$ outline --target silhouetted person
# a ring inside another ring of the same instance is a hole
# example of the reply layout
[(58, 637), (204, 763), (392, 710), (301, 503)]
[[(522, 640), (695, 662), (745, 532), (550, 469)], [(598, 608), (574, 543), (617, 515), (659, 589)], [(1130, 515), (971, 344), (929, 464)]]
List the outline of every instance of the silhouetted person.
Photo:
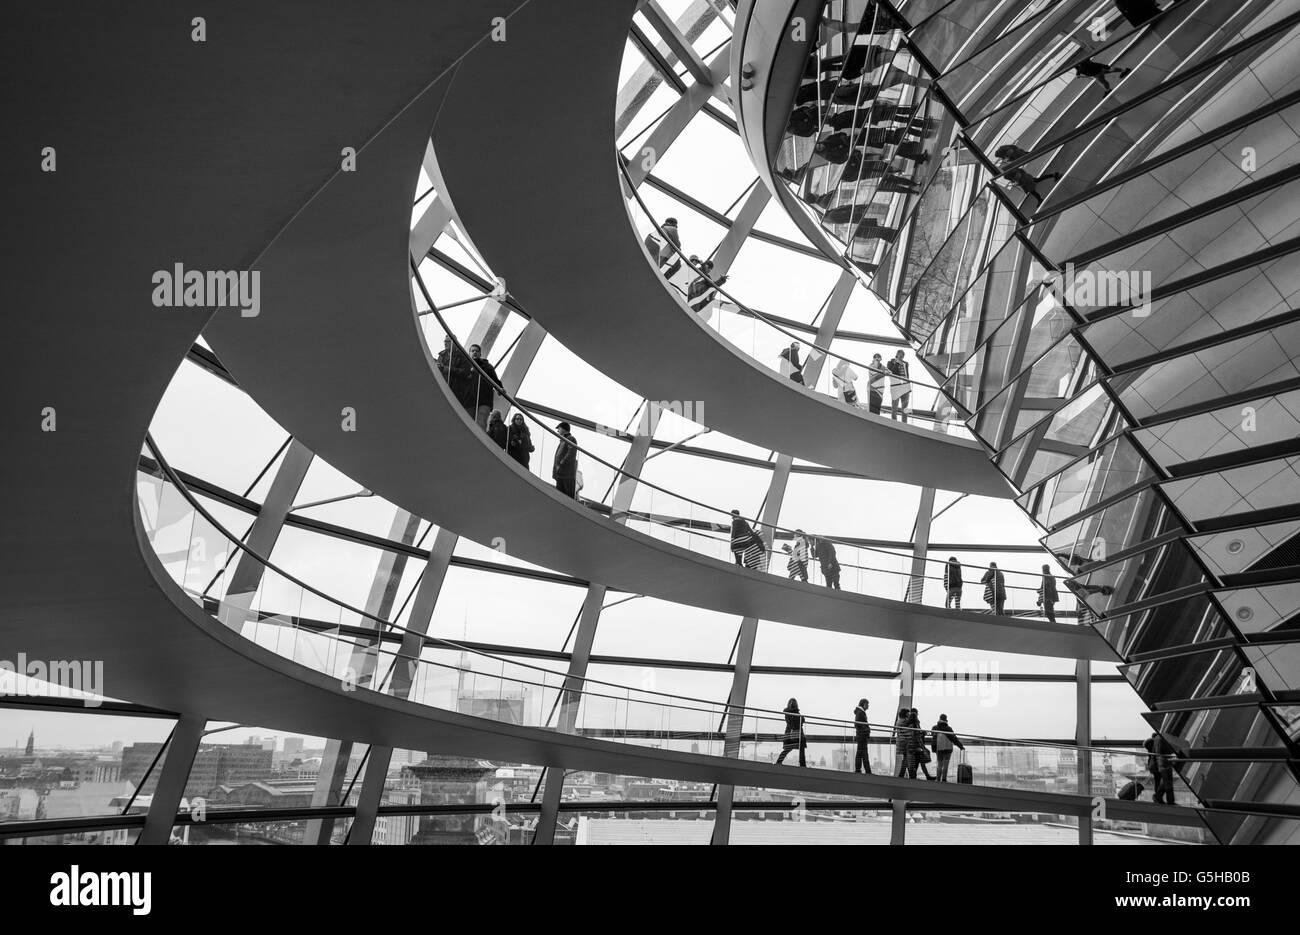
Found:
[(779, 358), (782, 362), (780, 366), (782, 375), (786, 376), (794, 382), (804, 384), (804, 379), (802, 373), (802, 363), (800, 359), (800, 346), (798, 342), (792, 342), (789, 347), (784, 350), (779, 354)]
[(945, 591), (945, 608), (961, 609), (961, 599), (963, 588), (962, 566), (955, 556), (950, 556), (944, 567), (943, 584)]
[(841, 401), (853, 406), (857, 405), (857, 394), (855, 382), (859, 375), (852, 367), (848, 360), (840, 359), (831, 373), (833, 387), (837, 392)]
[(507, 428), (504, 422), (501, 412), (498, 410), (492, 410), (487, 426), (487, 433), (491, 440), (497, 444), (503, 450), (507, 448)]
[(1093, 79), (1103, 86), (1107, 95), (1114, 89), (1105, 77), (1109, 74), (1116, 74), (1122, 77), (1128, 74), (1131, 69), (1107, 65), (1096, 62), (1089, 58), (1083, 60), (1075, 65), (1074, 70), (1077, 76)]
[(926, 743), (926, 733), (921, 725), (918, 709), (914, 707), (909, 709), (909, 718), (908, 723), (911, 728), (916, 748), (915, 753), (917, 765), (927, 780), (933, 781), (935, 777), (930, 774), (927, 765), (931, 758), (929, 749)]
[(746, 520), (741, 517), (738, 510), (731, 510), (731, 517), (730, 547), (736, 564), (751, 568), (757, 568), (759, 564), (758, 560), (763, 548), (763, 541)]
[(535, 449), (531, 439), (531, 433), (522, 414), (516, 413), (512, 418), (507, 433), (507, 440), (506, 447), (508, 455), (526, 469), (530, 468), (530, 455)]
[(1042, 576), (1037, 593), (1037, 604), (1041, 607), (1046, 620), (1056, 622), (1054, 608), (1059, 599), (1055, 578), (1052, 574), (1049, 565), (1042, 565)]
[(809, 547), (807, 539), (802, 530), (797, 530), (792, 544), (783, 545), (781, 549), (789, 555), (787, 563), (787, 572), (790, 579), (797, 579), (806, 583), (808, 579), (807, 567), (809, 556)]
[(455, 343), (449, 334), (445, 337), (444, 348), (435, 359), (436, 365), (452, 394), (473, 419), (476, 415), (477, 402), (476, 381), (472, 378), (477, 375), (467, 355)]
[(875, 353), (868, 368), (868, 409), (873, 414), (881, 414), (884, 396), (884, 389), (889, 378), (889, 373), (882, 360), (882, 354)]
[[(646, 248), (661, 269), (672, 259), (678, 256), (677, 252), (655, 231), (651, 231), (645, 238), (645, 244)], [(673, 245), (680, 247), (680, 238), (677, 219), (669, 217), (662, 226), (662, 235)]]
[(1003, 172), (1003, 178), (1036, 200), (1035, 208), (1041, 205), (1042, 197), (1037, 190), (1037, 186), (1048, 180), (1057, 181), (1061, 176), (1059, 172), (1048, 173), (1038, 177), (1032, 175), (1022, 167), (1005, 168), (1011, 163), (1028, 155), (1028, 152), (1014, 144), (1004, 144), (995, 151), (995, 155), (999, 160), (999, 166)]
[(948, 781), (948, 770), (954, 747), (964, 750), (964, 746), (949, 724), (947, 714), (941, 714), (938, 722), (931, 728), (932, 744), (936, 759), (936, 781), (943, 782)]
[(785, 730), (783, 740), (783, 749), (776, 761), (778, 765), (784, 762), (786, 756), (793, 750), (798, 750), (799, 766), (806, 767), (806, 737), (804, 731), (804, 717), (800, 714), (797, 699), (791, 697), (786, 707), (783, 711), (785, 718)]
[(1160, 6), (1153, 0), (1116, 0), (1115, 4), (1117, 9), (1129, 24), (1136, 27), (1146, 24), (1161, 15)]
[(560, 422), (555, 428), (561, 440), (554, 457), (552, 475), (558, 490), (567, 496), (576, 499), (577, 491), (578, 453), (575, 439), (567, 422)]
[(900, 708), (895, 725), (895, 749), (898, 766), (897, 776), (915, 779), (917, 770), (917, 762), (915, 754), (916, 747), (913, 738), (914, 733), (910, 728), (910, 710), (906, 708)]
[(840, 589), (840, 568), (834, 544), (828, 539), (823, 536), (816, 539), (815, 555), (819, 563), (824, 582), (827, 587), (833, 589)]
[(856, 746), (854, 765), (854, 773), (872, 774), (869, 755), (870, 727), (868, 716), (869, 703), (867, 699), (861, 698), (854, 710), (854, 723)]
[(1117, 794), (1117, 799), (1128, 801), (1137, 801), (1143, 792), (1145, 788), (1140, 782), (1134, 781), (1129, 781), (1122, 787)]
[(891, 380), (891, 419), (900, 419), (906, 424), (908, 410), (912, 388), (910, 378), (910, 369), (908, 363), (904, 358), (904, 351), (900, 349), (895, 356), (887, 364), (888, 369), (893, 376)]
[(816, 133), (819, 127), (820, 116), (816, 103), (810, 103), (794, 108), (787, 126), (787, 133), (795, 137), (806, 138)]
[(470, 355), (477, 367), (472, 369), (471, 377), (474, 382), (476, 406), (475, 418), (482, 429), (487, 429), (489, 416), (495, 403), (495, 393), (504, 392), (501, 387), (499, 378), (492, 364), (482, 356), (480, 344), (472, 344), (469, 349)]
[(1003, 615), (1006, 596), (1005, 578), (995, 562), (990, 562), (989, 567), (982, 577), (981, 582), (984, 586), (984, 600), (989, 606), (991, 612), (997, 615)]
[(728, 278), (725, 274), (715, 278), (711, 276), (715, 264), (710, 260), (705, 260), (699, 267), (701, 275), (692, 282), (688, 290), (688, 303), (694, 311), (701, 312), (713, 301), (717, 294), (718, 287), (724, 285)]
[(1149, 754), (1147, 761), (1147, 767), (1152, 777), (1154, 786), (1153, 799), (1158, 804), (1175, 804), (1174, 793), (1173, 748), (1158, 731), (1154, 733), (1143, 743)]

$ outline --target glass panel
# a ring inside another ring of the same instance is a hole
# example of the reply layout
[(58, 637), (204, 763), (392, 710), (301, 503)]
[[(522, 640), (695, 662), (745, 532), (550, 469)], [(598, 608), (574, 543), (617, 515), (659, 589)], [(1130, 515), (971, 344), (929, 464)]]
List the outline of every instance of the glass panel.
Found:
[(1294, 505), (1300, 501), (1300, 458), (1287, 458), (1254, 464), (1202, 476), (1166, 482), (1163, 486), (1179, 511), (1189, 520), (1196, 523), (1231, 515)]
[(1096, 621), (1093, 625), (1122, 657), (1129, 658), (1135, 655), (1226, 638), (1234, 635), (1223, 619), (1217, 607), (1203, 594), (1194, 597)]
[(1119, 667), (1122, 672), (1146, 703), (1154, 705), (1165, 702), (1198, 700), (1247, 693), (1251, 687), (1240, 658), (1233, 649), (1222, 649)]
[(1017, 500), (1039, 524), (1051, 529), (1073, 516), (1152, 477), (1153, 473), (1138, 451), (1125, 436), (1121, 436), (1076, 462), (1068, 468), (1052, 476)]
[(1114, 608), (1157, 598), (1170, 592), (1206, 582), (1205, 576), (1182, 541), (1178, 540), (1146, 550), (1119, 561), (1098, 567), (1065, 582), (1096, 614), (1104, 615)]
[(1147, 719), (1181, 752), (1185, 754), (1207, 749), (1226, 748), (1275, 748), (1283, 745), (1283, 739), (1273, 727), (1264, 711), (1254, 706), (1240, 706), (1146, 715)]

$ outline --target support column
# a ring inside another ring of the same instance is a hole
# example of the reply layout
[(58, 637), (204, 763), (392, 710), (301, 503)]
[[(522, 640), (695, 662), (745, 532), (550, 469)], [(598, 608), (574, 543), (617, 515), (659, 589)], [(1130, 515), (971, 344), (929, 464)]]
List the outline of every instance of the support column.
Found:
[[(328, 738), (311, 803), (315, 807), (341, 805), (348, 777), (347, 770), (354, 748), (352, 741)], [(405, 553), (383, 552), (364, 606), (366, 613), (385, 621), (391, 615), (397, 593), (408, 559)], [(359, 625), (375, 633), (374, 642), (354, 646), (348, 662), (348, 667), (356, 685), (374, 687), (380, 654), (378, 642), (380, 627), (374, 620), (364, 617)], [(405, 511), (397, 510), (390, 525), (388, 538), (409, 545), (414, 542), (420, 519)], [(329, 845), (336, 820), (312, 818), (306, 823), (303, 840), (305, 844)], [(368, 768), (374, 755), (373, 748), (367, 761)]]
[[(605, 585), (593, 582), (589, 585), (580, 615), (565, 681), (561, 692), (558, 729), (564, 733), (572, 733), (576, 726), (578, 713), (583, 697), (583, 685), (607, 590)], [(610, 518), (614, 523), (625, 524), (661, 413), (659, 406), (646, 399), (636, 432), (621, 467), (621, 471), (611, 502)], [(542, 808), (533, 839), (534, 844), (553, 844), (564, 780), (563, 767), (548, 766), (545, 773)]]
[(371, 745), (369, 751), (353, 822), (348, 832), (347, 843), (353, 846), (370, 844), (373, 837), (378, 808), (381, 803), (386, 784), (387, 772), (393, 751), (391, 746)]
[[(1078, 748), (1076, 760), (1078, 792), (1091, 798), (1091, 743), (1091, 664), (1088, 659), (1076, 660), (1075, 672), (1076, 688), (1076, 724), (1075, 741)], [(1093, 845), (1092, 813), (1090, 809), (1085, 815), (1079, 817), (1079, 845)]]
[(167, 845), (206, 724), (206, 718), (184, 714), (177, 722), (168, 743), (160, 776), (151, 800), (144, 827), (137, 839), (137, 845)]
[[(460, 536), (441, 527), (438, 531), (416, 591), (386, 689), (393, 696), (408, 699), (417, 674), (417, 666), (434, 609)], [(348, 841), (350, 845), (369, 845), (393, 753), (392, 746), (372, 746), (368, 753), (362, 787)], [(337, 804), (346, 778), (346, 766), (352, 751), (351, 742), (330, 740), (327, 747), (312, 804)], [(504, 387), (512, 395), (516, 392), (546, 333), (530, 320), (501, 379)], [(488, 300), (471, 331), (471, 343), (479, 343), (487, 355), (511, 311), (505, 304)], [(310, 821), (307, 842), (328, 845), (334, 819)], [(394, 530), (404, 516), (410, 525), (400, 542), (412, 543), (419, 519), (400, 511), (394, 522)], [(384, 620), (390, 617), (393, 603), (391, 598), (376, 611), (368, 604), (365, 610)], [(377, 653), (367, 656), (369, 666), (364, 683), (369, 684), (375, 674), (382, 679), (386, 673), (376, 673)], [(407, 557), (400, 555), (403, 568)], [(390, 538), (397, 539), (397, 535), (390, 531)]]
[[(926, 487), (921, 490), (913, 539), (913, 556), (905, 600), (909, 603), (920, 603), (923, 597), (928, 546), (936, 489)], [(898, 708), (911, 707), (914, 695), (917, 646), (915, 641), (903, 642), (900, 654), (900, 691)], [(891, 845), (904, 845), (906, 836), (906, 800), (894, 799), (892, 803)], [(896, 720), (897, 710), (891, 713), (891, 721)]]
[[(744, 617), (741, 621), (725, 726), (724, 755), (739, 758), (748, 686), (758, 623), (758, 617)], [(828, 299), (826, 311), (814, 342), (827, 348), (837, 330), (855, 282), (853, 275), (845, 271), (841, 275)], [(777, 457), (760, 521), (761, 526), (775, 526), (779, 518), (793, 463), (792, 456), (782, 454)], [(712, 844), (725, 845), (729, 843), (734, 796), (734, 785), (719, 783)], [(805, 379), (815, 386), (825, 361), (825, 354), (809, 355), (804, 367)], [(738, 244), (733, 249), (721, 247), (716, 251), (715, 270), (725, 270), (739, 250)], [(741, 226), (740, 219), (748, 214), (751, 204), (766, 203), (768, 190), (758, 185), (764, 196), (752, 193), (728, 236)], [(750, 227), (761, 211), (761, 205), (748, 223)], [(773, 543), (765, 537), (769, 550)]]

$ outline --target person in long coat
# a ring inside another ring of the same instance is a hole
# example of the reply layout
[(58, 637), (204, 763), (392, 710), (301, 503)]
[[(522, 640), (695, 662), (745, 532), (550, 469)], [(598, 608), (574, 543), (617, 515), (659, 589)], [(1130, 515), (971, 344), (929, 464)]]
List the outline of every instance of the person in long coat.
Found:
[(776, 761), (778, 765), (782, 763), (787, 755), (793, 750), (798, 749), (799, 766), (806, 767), (806, 738), (804, 730), (804, 717), (800, 714), (797, 699), (790, 698), (786, 707), (783, 711), (785, 718), (785, 731), (783, 739), (783, 749)]
[(757, 568), (757, 556), (762, 548), (762, 540), (746, 520), (741, 517), (738, 510), (731, 510), (730, 546), (736, 565), (752, 568)]
[(507, 433), (506, 448), (508, 455), (526, 469), (530, 468), (530, 455), (535, 449), (531, 437), (531, 433), (521, 413), (515, 413), (511, 420)]
[(915, 779), (917, 771), (917, 763), (915, 754), (916, 744), (913, 738), (914, 733), (910, 728), (910, 709), (904, 708), (899, 710), (895, 726), (895, 751), (899, 766), (897, 776)]
[(980, 580), (984, 586), (984, 600), (989, 606), (991, 612), (998, 615), (1003, 615), (1006, 596), (1005, 579), (1003, 574), (995, 562), (991, 562), (988, 569)]
[(945, 592), (945, 608), (951, 607), (960, 610), (963, 587), (962, 567), (956, 556), (950, 556), (944, 568), (943, 581)]
[(1052, 622), (1056, 621), (1054, 607), (1059, 601), (1059, 596), (1054, 576), (1052, 574), (1049, 565), (1042, 565), (1042, 576), (1038, 590), (1037, 602), (1047, 620)]

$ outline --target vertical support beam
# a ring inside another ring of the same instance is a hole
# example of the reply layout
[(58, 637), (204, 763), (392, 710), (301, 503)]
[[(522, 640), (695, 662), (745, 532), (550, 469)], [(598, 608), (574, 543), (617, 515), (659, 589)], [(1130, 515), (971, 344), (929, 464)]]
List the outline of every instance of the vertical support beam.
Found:
[[(745, 617), (741, 621), (725, 726), (724, 755), (739, 758), (748, 686), (757, 632), (758, 617)], [(854, 276), (846, 271), (841, 274), (828, 300), (825, 314), (819, 326), (815, 342), (819, 345), (828, 347), (838, 328), (856, 280)], [(761, 525), (775, 526), (778, 522), (793, 463), (793, 456), (781, 454), (777, 456), (760, 520)], [(719, 783), (712, 844), (725, 845), (729, 843), (734, 797), (734, 785)], [(819, 378), (825, 355), (819, 353), (805, 361), (805, 378), (813, 386)], [(725, 270), (735, 255), (735, 250), (726, 258), (726, 266), (715, 265), (715, 270)], [(759, 198), (754, 192), (740, 216)], [(757, 186), (755, 191), (763, 191), (763, 205), (769, 193), (765, 186)], [(764, 537), (769, 550), (773, 543), (769, 537)], [(761, 212), (761, 205), (753, 215), (754, 221)], [(741, 225), (739, 217), (732, 231)], [(721, 245), (714, 258), (723, 252)]]
[[(583, 685), (607, 590), (606, 585), (594, 583), (589, 584), (580, 615), (565, 681), (561, 692), (558, 729), (565, 733), (573, 733), (583, 696)], [(648, 452), (661, 415), (660, 406), (648, 400), (644, 403), (637, 430), (621, 467), (621, 473), (611, 501), (611, 521), (621, 524), (625, 523)], [(533, 839), (534, 844), (553, 844), (565, 772), (561, 767), (548, 766), (545, 774), (542, 808)]]
[[(1090, 798), (1092, 794), (1091, 784), (1092, 770), (1090, 746), (1092, 742), (1091, 715), (1091, 664), (1089, 660), (1078, 659), (1075, 668), (1076, 692), (1076, 724), (1075, 741), (1078, 748), (1077, 756), (1078, 793)], [(1092, 814), (1090, 810), (1079, 818), (1079, 845), (1093, 845)]]
[[(311, 804), (318, 807), (342, 804), (344, 786), (348, 779), (347, 770), (354, 748), (352, 741), (331, 738), (327, 740)], [(381, 556), (364, 608), (366, 612), (381, 619), (389, 619), (408, 559), (406, 553), (384, 552)], [(360, 625), (377, 633), (374, 645), (354, 645), (348, 664), (359, 685), (373, 685), (379, 658), (377, 637), (380, 626), (374, 621), (364, 617)], [(414, 542), (420, 519), (403, 510), (397, 510), (390, 524), (388, 538), (408, 545)], [(314, 819), (308, 821), (304, 831), (304, 844), (329, 845), (332, 836), (335, 819)], [(367, 768), (373, 762), (374, 750), (367, 759)]]
[[(905, 600), (910, 603), (920, 603), (923, 597), (926, 562), (936, 489), (927, 487), (920, 491), (913, 543), (913, 555)], [(915, 641), (903, 642), (900, 654), (900, 694), (899, 709), (912, 706), (914, 692), (917, 646)], [(894, 799), (892, 803), (891, 845), (904, 845), (906, 836), (906, 800)]]
[[(417, 673), (416, 661), (420, 658), (427, 632), (459, 538), (458, 534), (439, 528), (414, 596), (388, 685), (388, 694), (404, 699), (409, 698)], [(348, 844), (361, 845), (370, 843), (393, 751), (391, 746), (371, 746)], [(516, 393), (546, 333), (530, 320), (502, 377), (503, 386), (512, 394)], [(490, 301), (485, 305), (471, 330), (471, 343), (479, 343), (487, 355), (511, 312), (504, 303)], [(330, 741), (317, 789), (319, 795), (322, 782), (330, 783), (336, 797), (344, 780), (335, 768), (326, 776), (325, 768), (336, 744), (345, 764), (351, 752), (351, 742)], [(325, 835), (322, 841), (315, 821), (309, 825), (309, 831), (317, 831), (313, 842), (327, 844), (332, 820), (324, 820)], [(387, 619), (391, 611), (391, 603), (375, 616)]]
[(206, 724), (206, 718), (184, 714), (177, 722), (168, 743), (160, 777), (151, 800), (144, 827), (137, 839), (137, 845), (167, 845)]
[[(899, 708), (910, 707), (913, 701), (917, 644), (913, 641), (903, 643), (900, 654), (900, 683)], [(901, 846), (906, 844), (906, 800), (894, 799), (891, 803), (892, 814), (891, 821), (891, 845)], [(897, 770), (897, 759), (894, 757), (892, 769)], [(892, 712), (891, 720), (895, 720), (897, 712)]]

